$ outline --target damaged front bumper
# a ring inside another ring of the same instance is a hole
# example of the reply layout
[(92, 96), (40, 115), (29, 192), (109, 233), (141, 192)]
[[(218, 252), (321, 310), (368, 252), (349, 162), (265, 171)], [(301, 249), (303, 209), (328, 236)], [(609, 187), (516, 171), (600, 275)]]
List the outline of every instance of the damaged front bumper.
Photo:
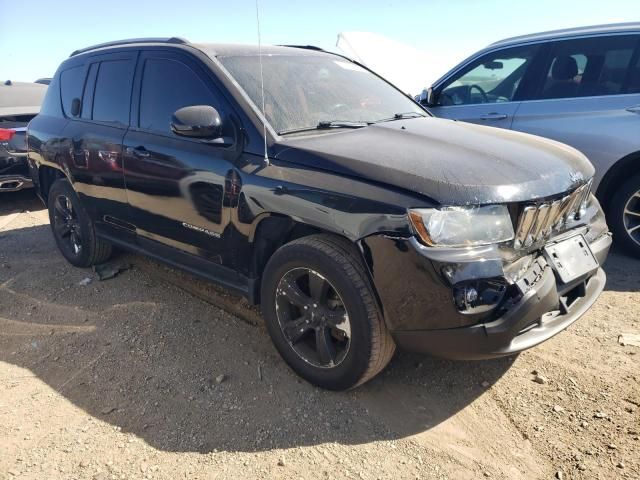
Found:
[(596, 300), (604, 288), (606, 277), (602, 267), (612, 242), (599, 205), (594, 201), (587, 222), (550, 239), (548, 245), (577, 236), (589, 245), (589, 249), (595, 258), (592, 268), (565, 282), (544, 245), (535, 246), (525, 252), (493, 245), (463, 249), (459, 248), (438, 249), (425, 246), (414, 237), (401, 238), (375, 234), (362, 240), (361, 247), (383, 309), (387, 326), (399, 347), (407, 350), (456, 359), (483, 359), (513, 354), (540, 344), (565, 329), (583, 315)]
[[(596, 300), (604, 288), (606, 277), (601, 267), (586, 277), (567, 285), (560, 284), (550, 264), (545, 260), (544, 256), (540, 256), (532, 264), (523, 277), (527, 284), (526, 292), (519, 287), (517, 292), (500, 311), (500, 317), (465, 327), (446, 329), (407, 331), (394, 331), (393, 335), (399, 347), (409, 350), (428, 353), (446, 358), (459, 359), (477, 359), (490, 358), (517, 353), (539, 344), (559, 333), (581, 317)], [(611, 244), (611, 235), (604, 235), (590, 246), (599, 263), (603, 263)]]

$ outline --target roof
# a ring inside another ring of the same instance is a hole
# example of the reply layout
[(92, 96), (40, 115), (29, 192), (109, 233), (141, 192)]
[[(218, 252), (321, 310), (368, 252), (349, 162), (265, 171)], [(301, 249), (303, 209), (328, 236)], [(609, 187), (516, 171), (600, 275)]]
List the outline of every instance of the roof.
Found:
[(47, 85), (25, 82), (7, 82), (0, 82), (0, 116), (27, 115), (37, 114), (38, 113), (45, 94), (47, 90)]
[(627, 23), (623, 23), (580, 27), (543, 32), (513, 37), (501, 40), (490, 44), (489, 47), (504, 46), (513, 44), (517, 44), (540, 41), (561, 39), (566, 38), (577, 37), (586, 35), (620, 33), (635, 33), (640, 32), (640, 22), (631, 22)]

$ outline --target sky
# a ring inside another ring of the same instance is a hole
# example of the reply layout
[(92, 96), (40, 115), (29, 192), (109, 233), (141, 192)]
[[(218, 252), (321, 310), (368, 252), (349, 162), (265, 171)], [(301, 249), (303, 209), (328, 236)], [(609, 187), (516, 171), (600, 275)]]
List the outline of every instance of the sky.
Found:
[[(445, 60), (443, 65), (451, 67), (475, 51), (494, 41), (507, 37), (560, 28), (618, 22), (640, 21), (640, 0), (584, 0), (580, 1), (548, 0), (527, 1), (517, 0), (340, 0), (301, 1), (289, 0), (259, 0), (260, 20), (263, 44), (310, 44), (334, 51), (338, 33), (346, 31), (373, 32)], [(189, 0), (125, 1), (31, 0), (24, 2), (13, 0), (0, 0), (0, 80), (29, 81), (52, 76), (58, 66), (73, 50), (98, 43), (123, 38), (180, 36), (194, 42), (257, 43), (256, 0)]]

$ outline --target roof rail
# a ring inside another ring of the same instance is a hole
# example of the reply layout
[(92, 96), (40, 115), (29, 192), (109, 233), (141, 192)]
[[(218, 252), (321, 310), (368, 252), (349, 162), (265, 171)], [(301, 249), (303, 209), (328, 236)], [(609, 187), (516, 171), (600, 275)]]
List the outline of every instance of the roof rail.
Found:
[(188, 40), (178, 37), (152, 37), (148, 38), (141, 38), (127, 39), (107, 42), (76, 50), (71, 53), (70, 57), (93, 50), (105, 47), (117, 46), (138, 43), (159, 43), (182, 44), (189, 44)]

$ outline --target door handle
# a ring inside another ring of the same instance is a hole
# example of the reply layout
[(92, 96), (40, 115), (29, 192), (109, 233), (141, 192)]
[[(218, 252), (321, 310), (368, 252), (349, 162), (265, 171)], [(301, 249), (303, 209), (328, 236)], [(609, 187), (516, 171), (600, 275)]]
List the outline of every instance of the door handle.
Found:
[(481, 120), (503, 120), (509, 117), (507, 116), (509, 115), (496, 113), (494, 112), (495, 113), (490, 113), (479, 116)]
[(640, 105), (634, 105), (636, 106), (631, 106), (625, 109), (629, 112), (632, 113), (640, 114)]
[(132, 155), (139, 158), (145, 158), (150, 156), (150, 152), (146, 150), (147, 149), (143, 146), (139, 146), (135, 147), (128, 147), (126, 148), (126, 152), (128, 155)]

